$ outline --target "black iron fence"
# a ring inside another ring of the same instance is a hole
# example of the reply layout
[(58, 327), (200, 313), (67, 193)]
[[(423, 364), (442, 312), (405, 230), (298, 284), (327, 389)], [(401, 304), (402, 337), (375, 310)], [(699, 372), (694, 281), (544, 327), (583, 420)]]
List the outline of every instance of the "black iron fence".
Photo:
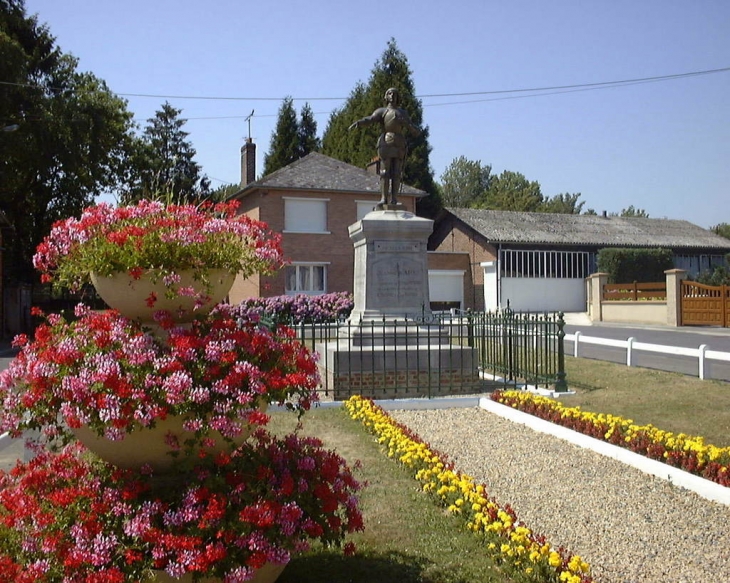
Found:
[(507, 310), (496, 313), (465, 312), (432, 317), (397, 320), (371, 320), (360, 322), (297, 323), (293, 325), (301, 341), (318, 354), (321, 379), (321, 397), (325, 400), (344, 400), (355, 394), (376, 398), (429, 397), (487, 392), (496, 388), (526, 384), (566, 391), (563, 348), (564, 326), (562, 314), (550, 315), (519, 314)]
[(467, 316), (474, 331), (474, 344), (479, 352), (479, 362), (483, 371), (502, 378), (506, 384), (524, 383), (536, 386), (552, 387), (556, 391), (567, 391), (565, 370), (564, 349), (565, 324), (562, 313), (546, 314), (516, 313), (507, 309), (501, 312), (474, 313)]

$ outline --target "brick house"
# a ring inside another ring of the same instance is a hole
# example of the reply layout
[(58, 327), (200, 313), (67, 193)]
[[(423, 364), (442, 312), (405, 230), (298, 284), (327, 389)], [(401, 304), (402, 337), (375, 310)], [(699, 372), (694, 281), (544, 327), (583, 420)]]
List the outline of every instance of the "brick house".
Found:
[[(336, 291), (353, 291), (354, 257), (353, 245), (347, 228), (373, 209), (380, 197), (380, 182), (376, 172), (356, 167), (318, 153), (313, 153), (255, 181), (255, 145), (249, 138), (241, 150), (241, 189), (229, 198), (240, 201), (239, 212), (266, 223), (271, 230), (282, 234), (282, 248), (289, 265), (273, 276), (255, 276), (246, 280), (238, 277), (228, 298), (234, 304), (250, 297), (266, 297), (297, 293), (320, 294)], [(415, 212), (415, 201), (427, 193), (404, 184), (399, 200), (409, 212)]]
[(694, 275), (724, 263), (726, 254), (730, 253), (730, 241), (710, 231), (683, 220), (659, 219), (597, 215), (578, 215), (447, 208), (437, 218), (428, 244), (431, 251), (468, 254), (472, 284), (464, 288), (465, 305), (480, 310), (493, 310), (506, 307), (508, 299), (513, 309), (525, 311), (549, 311), (582, 312), (586, 310), (585, 278), (596, 272), (596, 259), (599, 249), (609, 247), (644, 248), (664, 248), (673, 251), (674, 266)]

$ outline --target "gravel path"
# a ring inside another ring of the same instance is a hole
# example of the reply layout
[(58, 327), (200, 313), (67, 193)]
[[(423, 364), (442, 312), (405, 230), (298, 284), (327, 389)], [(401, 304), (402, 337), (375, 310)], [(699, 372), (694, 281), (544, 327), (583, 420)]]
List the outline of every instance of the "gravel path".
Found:
[(544, 534), (554, 546), (562, 545), (589, 562), (594, 578), (601, 583), (709, 583), (730, 581), (730, 507), (706, 500), (693, 493), (593, 452), (512, 422), (479, 408), (429, 410), (387, 411), (393, 418), (409, 427), (434, 449), (446, 454), (460, 470), (486, 485), (491, 496), (501, 504), (511, 504), (520, 520), (537, 533)]

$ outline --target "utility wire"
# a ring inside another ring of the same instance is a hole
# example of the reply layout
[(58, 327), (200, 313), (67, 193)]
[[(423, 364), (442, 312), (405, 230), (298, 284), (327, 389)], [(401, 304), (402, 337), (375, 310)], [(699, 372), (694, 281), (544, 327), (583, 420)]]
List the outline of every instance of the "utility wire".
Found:
[[(513, 93), (529, 93), (575, 89), (596, 88), (618, 86), (647, 82), (667, 81), (696, 76), (723, 73), (730, 71), (730, 67), (713, 69), (658, 76), (612, 81), (556, 86), (470, 92), (427, 94), (414, 96), (420, 99), (438, 97), (457, 97), (506, 94)], [(283, 97), (236, 97), (214, 96), (169, 95), (138, 93), (117, 93), (116, 95), (123, 97), (130, 97), (164, 99), (212, 100), (225, 101), (280, 101)], [(292, 99), (296, 101), (338, 101), (347, 99), (347, 97), (297, 97)], [(37, 85), (6, 82), (0, 81), (0, 85), (24, 87), (41, 87)]]
[[(703, 74), (709, 74), (707, 71), (660, 77), (654, 77), (616, 82), (609, 82), (566, 86), (560, 90), (537, 89), (527, 90), (513, 90), (513, 92), (534, 92), (529, 94), (509, 95), (480, 99), (452, 101), (437, 103), (424, 103), (423, 108), (501, 101), (530, 98), (606, 89), (617, 88), (649, 83), (653, 83), (685, 77)], [(438, 97), (490, 95), (504, 93), (509, 91), (494, 91), (490, 92), (452, 94), (435, 94), (419, 97)], [(189, 117), (185, 120), (213, 120), (236, 119), (244, 119), (248, 116), (221, 116)], [(275, 117), (279, 114), (262, 114), (254, 116), (258, 118)], [(313, 115), (330, 115), (332, 111), (325, 112), (313, 112)], [(713, 70), (713, 72), (723, 72), (730, 71), (730, 68)]]

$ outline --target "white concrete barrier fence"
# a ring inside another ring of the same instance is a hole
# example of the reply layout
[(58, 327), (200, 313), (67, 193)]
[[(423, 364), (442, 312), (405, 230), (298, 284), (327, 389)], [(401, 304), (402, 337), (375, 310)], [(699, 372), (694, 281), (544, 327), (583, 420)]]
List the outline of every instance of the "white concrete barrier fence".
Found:
[(573, 357), (580, 357), (580, 344), (588, 344), (622, 348), (626, 350), (626, 366), (634, 366), (634, 355), (636, 351), (640, 351), (695, 358), (698, 362), (698, 378), (705, 380), (706, 364), (708, 360), (713, 360), (725, 362), (730, 362), (730, 353), (710, 350), (706, 344), (702, 344), (696, 348), (689, 348), (637, 342), (632, 336), (625, 340), (620, 340), (586, 336), (578, 331), (574, 334), (566, 334), (563, 340), (573, 342)]

